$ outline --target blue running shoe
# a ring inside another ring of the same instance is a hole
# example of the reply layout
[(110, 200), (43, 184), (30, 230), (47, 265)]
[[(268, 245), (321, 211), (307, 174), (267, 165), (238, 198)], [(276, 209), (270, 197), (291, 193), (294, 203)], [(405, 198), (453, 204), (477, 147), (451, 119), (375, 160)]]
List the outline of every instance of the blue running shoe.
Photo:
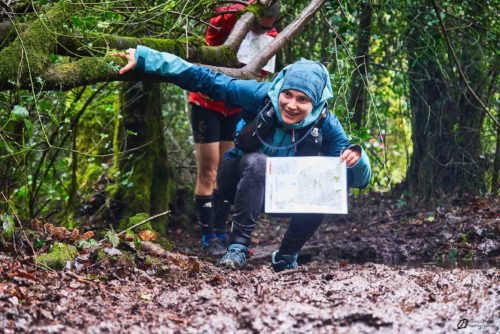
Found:
[(298, 254), (286, 255), (288, 254), (281, 254), (278, 250), (272, 253), (272, 265), (273, 269), (277, 272), (289, 269), (296, 269), (298, 266), (297, 260), (298, 256)]
[(234, 269), (232, 270), (243, 269), (246, 265), (247, 247), (241, 244), (230, 244), (225, 255), (219, 260), (217, 264), (228, 269)]

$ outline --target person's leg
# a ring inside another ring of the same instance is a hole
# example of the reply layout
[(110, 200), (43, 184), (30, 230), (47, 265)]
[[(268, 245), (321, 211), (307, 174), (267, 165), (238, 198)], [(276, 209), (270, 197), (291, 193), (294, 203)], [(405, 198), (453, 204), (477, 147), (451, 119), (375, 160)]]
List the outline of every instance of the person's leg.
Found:
[(237, 186), (234, 203), (234, 210), (232, 220), (232, 229), (230, 239), (230, 243), (238, 243), (249, 247), (252, 232), (255, 228), (257, 220), (262, 210), (264, 201), (265, 191), (265, 169), (267, 156), (260, 153), (252, 153), (242, 156), (239, 166), (240, 179)]
[(272, 263), (273, 267), (277, 272), (285, 269), (293, 269), (297, 267), (297, 260), (299, 251), (312, 236), (321, 224), (325, 214), (294, 214), (292, 218), (283, 240), (281, 244), (280, 249), (272, 254)]
[[(222, 192), (218, 189), (218, 185), (216, 184), (213, 192), (214, 196), (214, 206), (215, 210), (214, 223), (215, 233), (216, 237), (226, 242), (227, 240), (227, 228), (228, 222), (227, 222), (231, 205), (228, 199), (225, 198)], [(221, 141), (219, 147), (219, 155), (222, 164), (223, 155), (226, 151), (234, 147), (234, 143), (231, 141)]]
[[(259, 153), (247, 154), (240, 158), (240, 162), (238, 167), (239, 179), (236, 188), (234, 199), (234, 210), (233, 214), (230, 241), (227, 252), (224, 256), (218, 263), (222, 266), (233, 269), (238, 269), (243, 268), (246, 264), (246, 258), (247, 248), (250, 244), (251, 240), (251, 235), (256, 225), (256, 221), (261, 212), (263, 206), (265, 190), (265, 169), (267, 156)], [(222, 180), (219, 175), (218, 180)]]
[(280, 247), (280, 252), (284, 254), (297, 254), (304, 245), (312, 236), (317, 229), (321, 224), (325, 214), (296, 214), (293, 215)]
[(196, 211), (199, 223), (202, 227), (202, 235), (203, 243), (206, 244), (210, 239), (215, 237), (214, 226), (215, 211), (214, 204), (214, 195), (213, 195), (219, 157), (219, 142), (214, 143), (202, 144), (195, 144), (195, 149), (197, 164), (197, 175), (195, 191), (195, 199)]
[[(195, 144), (195, 151), (197, 163), (197, 176), (195, 190), (195, 205), (198, 222), (202, 227), (202, 248), (208, 247), (211, 240), (215, 238), (214, 223), (215, 214), (213, 192), (216, 178), (217, 168), (220, 159), (219, 152), (220, 124), (218, 115), (213, 111), (193, 105), (191, 115), (191, 122)], [(219, 253), (223, 251), (224, 247), (214, 247), (219, 249)]]
[[(229, 213), (231, 206), (229, 202), (218, 189), (218, 185), (215, 185), (214, 194), (215, 214), (214, 223), (216, 236), (222, 240), (227, 241), (227, 222)], [(225, 152), (234, 147), (234, 134), (237, 124), (241, 119), (241, 112), (227, 116), (219, 115), (221, 127), (220, 134), (219, 156), (222, 163)]]

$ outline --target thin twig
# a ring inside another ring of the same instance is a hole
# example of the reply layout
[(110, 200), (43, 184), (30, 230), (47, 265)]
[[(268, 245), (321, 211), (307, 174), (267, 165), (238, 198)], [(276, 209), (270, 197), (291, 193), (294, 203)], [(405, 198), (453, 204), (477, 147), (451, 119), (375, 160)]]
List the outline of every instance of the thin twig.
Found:
[(486, 106), (479, 97), (474, 91), (470, 85), (460, 65), (457, 57), (448, 35), (446, 32), (446, 28), (442, 19), (440, 15), (439, 9), (435, 1), (436, 0), (431, 0), (432, 5), (440, 24), (441, 30), (445, 39), (448, 48), (456, 65), (461, 78), (465, 83), (467, 87), (470, 92), (479, 103), (482, 108), (496, 125), (498, 127), (500, 127), (500, 124), (490, 112)]
[(128, 231), (129, 230), (131, 230), (148, 222), (159, 217), (169, 214), (172, 211), (170, 210), (169, 210), (162, 213), (155, 215), (144, 220), (132, 226), (127, 228), (127, 229), (122, 231), (118, 233), (118, 236), (122, 235)]
[[(172, 210), (167, 210), (169, 211), (166, 211), (150, 217), (138, 223), (133, 225), (134, 226), (129, 227), (122, 231), (118, 233), (117, 232), (117, 236), (123, 235), (124, 234), (128, 231), (140, 226), (152, 220), (165, 215), (169, 214), (171, 211)], [(101, 244), (107, 240), (107, 238), (103, 238), (97, 242), (97, 244)]]
[(213, 28), (217, 30), (219, 30), (222, 28), (214, 26), (210, 23), (196, 17), (189, 15), (181, 13), (174, 11), (170, 11), (170, 10), (166, 12), (172, 14), (173, 14), (181, 16), (185, 16), (188, 19), (192, 19), (196, 21), (200, 22)]

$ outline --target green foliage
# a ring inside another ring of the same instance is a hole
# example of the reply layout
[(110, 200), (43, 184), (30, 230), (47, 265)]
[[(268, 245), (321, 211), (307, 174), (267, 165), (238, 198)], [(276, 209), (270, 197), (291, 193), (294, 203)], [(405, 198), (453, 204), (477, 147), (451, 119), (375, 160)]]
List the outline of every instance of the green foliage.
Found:
[(142, 241), (139, 236), (135, 235), (134, 236), (134, 240), (133, 238), (134, 245), (136, 250), (140, 250), (142, 246)]
[(77, 250), (74, 246), (59, 242), (55, 242), (48, 253), (43, 254), (36, 256), (36, 260), (37, 264), (46, 267), (53, 269), (63, 269), (68, 261), (73, 261), (77, 254)]
[(29, 114), (28, 110), (24, 107), (17, 105), (15, 105), (12, 111), (11, 115), (11, 119), (15, 121), (20, 121), (26, 119), (29, 115)]
[[(129, 229), (127, 231), (126, 229), (126, 234), (133, 239), (134, 246), (136, 250), (140, 250), (142, 246), (142, 241), (138, 235), (133, 231)], [(140, 222), (139, 220), (138, 222)]]
[(453, 263), (457, 261), (457, 256), (458, 252), (456, 248), (451, 248), (448, 252), (447, 257), (448, 261)]
[(80, 250), (83, 249), (90, 249), (95, 248), (98, 244), (96, 240), (92, 238), (91, 238), (87, 240), (79, 240), (79, 241), (76, 247)]
[(118, 234), (113, 231), (109, 231), (105, 234), (105, 238), (111, 243), (114, 248), (118, 247), (118, 246), (120, 242), (120, 238), (119, 240)]
[[(127, 229), (133, 226), (146, 220), (150, 217), (149, 214), (145, 213), (138, 213), (131, 217), (130, 217), (127, 225), (126, 228)], [(133, 230), (138, 231), (147, 230), (151, 230), (153, 229), (150, 222), (138, 226)]]
[(2, 223), (2, 229), (1, 234), (2, 238), (9, 239), (11, 239), (14, 234), (15, 229), (15, 225), (14, 220), (11, 216), (7, 214), (4, 214), (0, 216), (0, 220)]
[[(62, 65), (72, 63), (71, 56), (56, 54), (55, 38), (45, 29), (61, 29), (59, 39), (68, 31), (83, 36), (93, 35), (113, 39), (130, 36), (173, 39), (163, 44), (185, 53), (185, 42), (202, 46), (205, 26), (200, 20), (208, 20), (218, 2), (178, 0), (133, 2), (124, 7), (123, 2), (99, 1), (86, 4), (85, 10), (71, 12), (59, 11), (53, 15), (68, 15), (65, 25), (51, 28), (46, 12), (55, 6), (75, 5), (80, 2), (38, 0), (34, 2), (38, 12), (20, 16), (16, 24), (25, 23), (29, 25), (39, 18), (34, 31), (26, 41), (28, 50), (40, 47), (40, 52), (32, 52), (37, 61), (30, 70), (9, 64), (9, 68), (0, 68), (0, 73), (6, 73), (15, 68), (15, 76), (30, 77), (35, 89), (26, 91), (15, 89), (0, 94), (0, 189), (22, 222), (38, 216), (53, 220), (85, 222), (82, 216), (111, 211), (108, 200), (93, 208), (98, 197), (112, 198), (121, 189), (134, 190), (143, 185), (140, 178), (133, 178), (134, 169), (120, 170), (120, 162), (130, 141), (139, 138), (143, 129), (119, 129), (124, 116), (120, 114), (120, 84), (97, 84), (64, 92), (42, 90), (44, 84), (39, 72), (39, 62)], [(330, 110), (339, 118), (352, 142), (362, 144), (370, 157), (373, 169), (372, 189), (385, 191), (405, 179), (413, 151), (412, 125), (414, 121), (409, 96), (415, 87), (410, 85), (412, 62), (431, 61), (436, 62), (441, 87), (452, 86), (458, 94), (451, 97), (457, 101), (472, 101), (471, 95), (463, 95), (464, 89), (439, 30), (437, 18), (427, 3), (415, 1), (388, 1), (373, 7), (368, 72), (361, 75), (367, 94), (365, 122), (360, 128), (352, 122), (353, 112), (349, 105), (353, 75), (357, 69), (355, 58), (362, 1), (338, 2), (328, 1), (314, 20), (279, 53), (278, 64), (283, 66), (302, 57), (322, 61), (330, 71), (335, 97), (330, 103)], [(446, 1), (440, 5), (447, 10), (442, 13), (458, 58), (468, 60), (472, 50), (477, 51), (473, 62), (463, 68), (475, 90), (484, 86), (482, 97), (498, 120), (497, 102), (500, 95), (495, 87), (499, 26), (494, 3), (489, 1), (471, 2)], [(175, 169), (174, 177), (162, 179), (170, 197), (176, 188), (191, 195), (195, 178), (193, 143), (185, 92), (172, 85), (163, 85), (162, 90), (162, 115), (167, 126), (162, 134), (167, 142), (169, 161)], [(497, 133), (491, 119), (487, 116), (477, 131), (481, 137), (481, 160), (476, 163), (489, 169), (489, 179), (493, 171)], [(457, 143), (465, 143), (469, 140), (463, 133), (472, 117), (465, 112), (441, 129), (450, 134)], [(282, 2), (281, 29), (293, 20), (309, 1), (303, 0)], [(74, 50), (86, 50), (90, 56), (109, 51), (106, 46), (97, 46), (92, 43), (80, 43)], [(414, 60), (408, 58), (408, 44), (415, 42), (412, 36), (420, 36), (422, 45)], [(122, 65), (110, 59), (91, 69), (111, 68), (116, 71)], [(212, 55), (214, 60), (230, 58), (230, 51), (224, 49)], [(150, 202), (145, 192), (139, 191), (137, 197), (146, 203)], [(82, 242), (81, 247), (92, 247), (95, 240)], [(135, 217), (126, 224), (143, 220), (146, 216)], [(397, 207), (407, 205), (406, 199), (400, 199)], [(1, 199), (0, 209), (5, 209), (8, 204)], [(209, 48), (200, 48), (200, 54), (209, 53)], [(463, 104), (453, 106), (462, 111)], [(149, 223), (139, 229), (152, 228)], [(474, 69), (483, 76), (474, 76)], [(49, 36), (40, 41), (39, 35)], [(43, 247), (44, 241), (40, 240), (39, 247)]]

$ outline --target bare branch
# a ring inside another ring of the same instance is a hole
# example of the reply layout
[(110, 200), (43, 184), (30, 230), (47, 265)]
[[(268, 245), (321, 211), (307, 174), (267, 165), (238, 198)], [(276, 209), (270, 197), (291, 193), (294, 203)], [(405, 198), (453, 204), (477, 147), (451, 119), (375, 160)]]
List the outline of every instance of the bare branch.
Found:
[[(254, 12), (248, 11), (240, 17), (231, 31), (224, 44), (224, 46), (228, 46), (236, 52), (250, 29), (256, 18)], [(263, 0), (258, 3), (267, 7), (268, 7), (272, 0)]]
[(283, 31), (278, 34), (265, 50), (261, 52), (260, 57), (256, 58), (251, 62), (242, 68), (238, 69), (222, 67), (211, 67), (212, 70), (224, 73), (234, 77), (245, 79), (257, 77), (260, 70), (280, 49), (302, 30), (305, 25), (309, 22), (318, 10), (322, 7), (326, 0), (313, 0), (302, 12), (299, 17), (287, 26)]
[(440, 15), (439, 9), (435, 1), (436, 0), (431, 0), (432, 5), (437, 16), (440, 24), (441, 30), (445, 39), (448, 48), (456, 65), (461, 78), (464, 82), (466, 84), (467, 88), (480, 105), (482, 109), (486, 112), (491, 119), (496, 125), (498, 127), (500, 127), (500, 123), (498, 121), (491, 113), (483, 102), (480, 98), (475, 92), (470, 85), (460, 65), (457, 57), (448, 35), (446, 31), (446, 28), (442, 19)]

